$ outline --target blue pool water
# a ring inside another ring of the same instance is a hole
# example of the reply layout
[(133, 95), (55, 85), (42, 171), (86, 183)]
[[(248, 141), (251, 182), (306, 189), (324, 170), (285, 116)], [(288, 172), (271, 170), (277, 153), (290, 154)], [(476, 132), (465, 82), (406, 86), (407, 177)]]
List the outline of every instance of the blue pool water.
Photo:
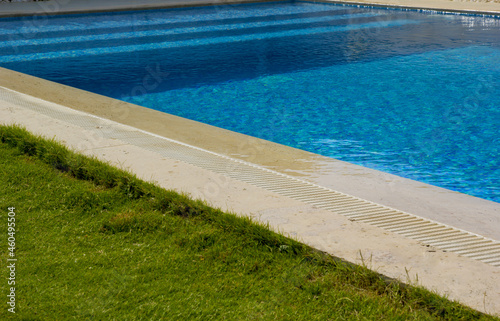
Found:
[(163, 10), (59, 16), (35, 20), (28, 18), (0, 19), (0, 66), (239, 132), (487, 199), (500, 202), (500, 18), (385, 9), (375, 9), (303, 2), (287, 2)]

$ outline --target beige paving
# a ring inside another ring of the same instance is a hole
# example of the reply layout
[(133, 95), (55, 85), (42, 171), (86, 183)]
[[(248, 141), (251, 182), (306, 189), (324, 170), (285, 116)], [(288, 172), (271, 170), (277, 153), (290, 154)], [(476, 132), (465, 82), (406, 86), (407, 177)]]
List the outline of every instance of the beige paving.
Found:
[(0, 86), (8, 88), (108, 119), (166, 137), (228, 156), (247, 161), (336, 190), (358, 197), (443, 223), (500, 241), (500, 204), (381, 172), (281, 145), (167, 114), (123, 102), (12, 71), (0, 68)]
[[(35, 15), (39, 18), (44, 15), (72, 13), (94, 12), (115, 10), (134, 10), (158, 8), (191, 6), (204, 5), (225, 5), (234, 3), (251, 2), (260, 2), (249, 0), (143, 0), (139, 1), (133, 0), (50, 0), (46, 1), (0, 3), (0, 16), (14, 16)], [(335, 1), (321, 0), (320, 2), (335, 2), (339, 3), (373, 5), (390, 6), (408, 8), (420, 8), (437, 10), (456, 11), (464, 11), (481, 13), (500, 14), (500, 1), (496, 0), (421, 0), (417, 1), (411, 0), (366, 0), (344, 1)]]
[[(42, 16), (49, 15), (75, 13), (83, 13), (109, 11), (132, 10), (137, 10), (163, 8), (209, 5), (223, 5), (235, 3), (254, 2), (260, 2), (259, 0), (255, 1), (247, 0), (158, 0), (102, 0), (46, 0), (48, 1), (26, 2), (22, 2), (0, 3), (0, 16), (16, 16), (35, 15), (38, 19)], [(262, 0), (264, 3), (266, 0)]]

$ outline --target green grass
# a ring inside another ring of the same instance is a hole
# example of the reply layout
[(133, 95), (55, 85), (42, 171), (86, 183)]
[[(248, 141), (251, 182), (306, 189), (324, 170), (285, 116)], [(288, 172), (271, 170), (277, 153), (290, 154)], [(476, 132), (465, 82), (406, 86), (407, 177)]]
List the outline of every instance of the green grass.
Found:
[[(142, 181), (130, 174), (90, 158), (73, 153), (57, 143), (33, 136), (22, 128), (0, 126), (0, 230), (1, 258), (4, 265), (7, 261), (7, 207), (16, 207), (16, 314), (9, 313), (7, 303), (1, 303), (0, 320), (358, 320), (498, 320), (453, 302), (420, 288), (406, 286), (387, 279), (363, 267), (350, 264), (315, 250), (303, 244), (270, 231), (267, 227), (208, 206), (201, 202)], [(4, 302), (8, 291), (7, 279), (8, 269), (2, 268), (1, 290)]]

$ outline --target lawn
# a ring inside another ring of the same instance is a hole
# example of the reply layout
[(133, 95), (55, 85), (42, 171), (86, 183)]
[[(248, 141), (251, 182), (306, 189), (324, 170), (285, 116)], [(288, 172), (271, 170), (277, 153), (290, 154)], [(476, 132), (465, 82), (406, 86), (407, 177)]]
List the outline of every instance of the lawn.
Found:
[[(264, 225), (212, 208), (201, 202), (140, 180), (133, 175), (93, 159), (74, 153), (58, 143), (32, 135), (22, 128), (11, 126), (0, 126), (0, 252), (3, 265), (1, 287), (4, 300), (0, 312), (0, 320), (435, 320), (498, 320), (443, 298), (424, 289), (405, 285), (316, 250), (271, 231)], [(8, 258), (15, 258), (15, 313), (10, 312), (6, 299), (10, 292)], [(8, 245), (8, 213), (15, 221), (11, 234), (15, 239), (15, 248)]]

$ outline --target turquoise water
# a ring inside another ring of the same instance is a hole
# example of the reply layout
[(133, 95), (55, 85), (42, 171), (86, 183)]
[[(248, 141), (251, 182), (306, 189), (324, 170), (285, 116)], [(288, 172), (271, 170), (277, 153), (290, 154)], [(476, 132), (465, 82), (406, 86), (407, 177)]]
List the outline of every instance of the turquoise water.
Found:
[(37, 28), (19, 19), (0, 19), (0, 66), (6, 67), (173, 114), (254, 136), (487, 199), (500, 203), (500, 22), (498, 18), (365, 8), (301, 2), (293, 2), (102, 14), (53, 17)]

